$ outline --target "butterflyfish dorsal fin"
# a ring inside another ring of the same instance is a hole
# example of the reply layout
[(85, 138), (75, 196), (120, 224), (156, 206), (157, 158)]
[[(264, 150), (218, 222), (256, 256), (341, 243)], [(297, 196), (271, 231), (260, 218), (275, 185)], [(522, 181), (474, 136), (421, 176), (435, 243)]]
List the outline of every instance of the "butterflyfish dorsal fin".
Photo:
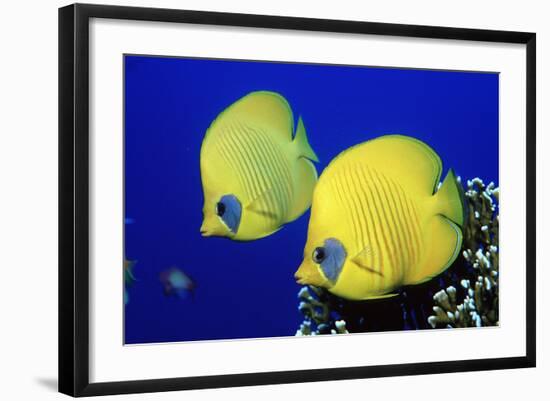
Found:
[(383, 168), (385, 174), (397, 180), (402, 188), (408, 193), (419, 193), (423, 195), (433, 195), (441, 177), (442, 167), (441, 159), (433, 149), (423, 142), (411, 137), (400, 135), (385, 135), (363, 143), (343, 153), (352, 153), (354, 158), (362, 161), (376, 170)]
[(251, 93), (235, 102), (222, 113), (217, 119), (222, 123), (225, 121), (225, 115), (231, 116), (227, 119), (230, 124), (234, 121), (243, 121), (247, 127), (254, 129), (259, 129), (272, 135), (279, 136), (282, 140), (290, 142), (294, 131), (294, 120), (292, 110), (284, 97), (277, 93), (268, 91), (259, 91)]

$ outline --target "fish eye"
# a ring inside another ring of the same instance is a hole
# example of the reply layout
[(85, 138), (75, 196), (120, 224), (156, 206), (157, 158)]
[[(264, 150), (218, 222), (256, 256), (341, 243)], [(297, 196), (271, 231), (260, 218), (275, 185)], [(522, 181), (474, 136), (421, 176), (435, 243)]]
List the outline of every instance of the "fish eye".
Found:
[(220, 201), (221, 202), (217, 202), (215, 209), (216, 215), (221, 216), (219, 217), (223, 216), (226, 210), (226, 207), (224, 203)]
[(314, 262), (319, 264), (322, 263), (326, 256), (325, 249), (324, 247), (318, 247), (314, 249), (312, 256)]

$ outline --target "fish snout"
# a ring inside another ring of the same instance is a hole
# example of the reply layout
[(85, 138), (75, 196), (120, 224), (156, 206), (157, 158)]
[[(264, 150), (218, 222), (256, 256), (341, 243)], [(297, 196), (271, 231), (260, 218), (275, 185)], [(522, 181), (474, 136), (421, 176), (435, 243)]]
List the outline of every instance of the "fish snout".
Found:
[(299, 267), (297, 271), (294, 273), (294, 277), (296, 281), (296, 283), (302, 285), (306, 284), (307, 276), (307, 274), (305, 274), (305, 269), (303, 262)]
[(328, 288), (328, 283), (325, 277), (322, 276), (314, 265), (308, 261), (304, 261), (299, 267), (294, 276), (298, 285), (310, 285)]
[(211, 236), (211, 233), (207, 226), (203, 223), (200, 228), (200, 233), (203, 237), (207, 237)]

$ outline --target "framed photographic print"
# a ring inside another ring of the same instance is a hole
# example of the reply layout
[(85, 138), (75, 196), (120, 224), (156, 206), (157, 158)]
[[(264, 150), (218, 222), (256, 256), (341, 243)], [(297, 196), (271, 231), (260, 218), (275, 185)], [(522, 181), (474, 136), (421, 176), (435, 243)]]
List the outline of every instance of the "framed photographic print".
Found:
[(527, 367), (535, 366), (535, 33), (531, 33), (208, 12), (76, 4), (59, 9), (59, 187), (59, 390), (65, 394), (83, 396)]

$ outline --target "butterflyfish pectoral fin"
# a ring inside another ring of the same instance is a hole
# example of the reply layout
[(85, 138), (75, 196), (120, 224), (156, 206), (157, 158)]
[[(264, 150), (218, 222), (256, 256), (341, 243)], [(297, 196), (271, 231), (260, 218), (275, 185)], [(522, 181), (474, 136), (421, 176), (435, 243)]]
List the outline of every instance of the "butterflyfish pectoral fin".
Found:
[(269, 206), (267, 202), (266, 203), (266, 198), (269, 197), (272, 192), (272, 188), (266, 188), (262, 193), (258, 195), (248, 203), (245, 207), (247, 211), (254, 213), (269, 219), (276, 220), (278, 219), (278, 215), (275, 211), (269, 210)]
[(379, 268), (374, 267), (372, 263), (373, 257), (371, 248), (367, 246), (363, 250), (353, 257), (351, 261), (361, 268), (379, 276), (384, 277), (384, 275)]
[(252, 207), (246, 209), (248, 210), (248, 211), (259, 215), (266, 218), (273, 220), (277, 220), (277, 215), (274, 213), (264, 209), (256, 209)]

